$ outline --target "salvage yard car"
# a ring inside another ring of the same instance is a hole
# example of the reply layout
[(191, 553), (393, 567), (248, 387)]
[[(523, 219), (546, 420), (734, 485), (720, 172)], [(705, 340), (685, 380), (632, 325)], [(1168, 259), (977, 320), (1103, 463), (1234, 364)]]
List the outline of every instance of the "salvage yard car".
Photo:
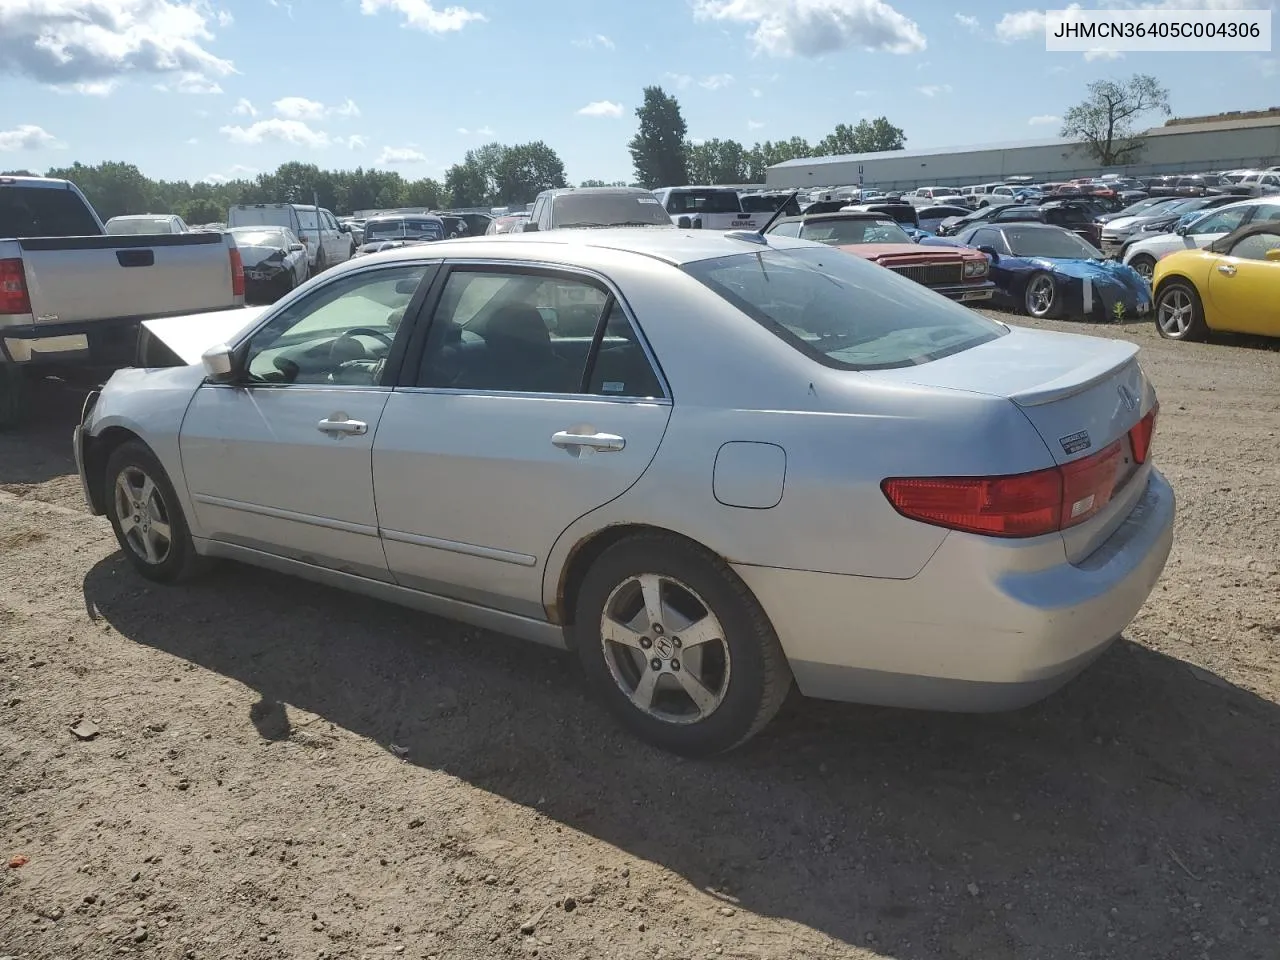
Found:
[[(551, 188), (538, 194), (526, 220), (512, 224), (507, 232), (541, 232), (564, 229), (595, 229), (620, 226), (652, 228), (673, 228), (672, 220), (664, 212), (659, 201), (650, 191), (634, 187)], [(729, 191), (736, 199), (737, 193)]]
[(1188, 224), (1178, 226), (1173, 232), (1155, 235), (1131, 242), (1124, 250), (1122, 261), (1148, 279), (1152, 278), (1156, 264), (1162, 257), (1181, 250), (1200, 248), (1249, 223), (1280, 218), (1280, 199), (1252, 199), (1237, 201), (1206, 214)]
[(152, 581), (178, 582), (214, 556), (244, 561), (577, 652), (589, 682), (627, 727), (653, 744), (688, 755), (708, 755), (740, 745), (769, 722), (794, 681), (806, 696), (933, 709), (994, 710), (1035, 702), (1077, 675), (1127, 627), (1160, 576), (1173, 540), (1174, 494), (1149, 457), (1158, 403), (1131, 343), (1006, 327), (864, 260), (805, 240), (711, 231), (622, 229), (450, 240), (365, 257), (315, 280), (252, 320), (204, 317), (202, 360), (192, 334), (202, 319), (151, 322), (151, 332), (183, 344), (187, 366), (119, 371), (87, 404), (74, 449), (91, 510), (107, 516), (131, 565)]
[(401, 215), (387, 215), (369, 218), (364, 224), (363, 243), (353, 256), (358, 257), (411, 244), (440, 241), (445, 238), (446, 226), (441, 216), (426, 214), (405, 214)]
[(0, 426), (14, 426), (23, 419), (27, 370), (127, 363), (133, 358), (140, 319), (243, 306), (244, 278), (240, 254), (231, 238), (219, 233), (185, 233), (170, 235), (107, 235), (95, 211), (76, 186), (67, 180), (0, 175)]
[(990, 257), (992, 276), (1003, 302), (1038, 318), (1075, 317), (1101, 322), (1118, 321), (1146, 315), (1151, 310), (1151, 295), (1146, 281), (1131, 268), (1102, 258), (1101, 253), (1070, 231), (1060, 227), (1031, 222), (982, 226), (963, 231), (955, 239), (929, 238), (922, 245), (955, 243), (976, 248)]
[(1201, 248), (1178, 251), (1163, 258), (1156, 266), (1153, 279), (1156, 327), (1161, 336), (1172, 340), (1202, 340), (1212, 331), (1280, 337), (1280, 220), (1254, 221)]
[(233, 227), (227, 231), (234, 238), (242, 260), (245, 276), (245, 296), (248, 303), (271, 303), (308, 279), (309, 271), (305, 247), (291, 231), (282, 227), (267, 226), (263, 227)]
[(829, 245), (876, 263), (909, 278), (950, 299), (971, 302), (991, 300), (995, 286), (988, 277), (988, 259), (978, 251), (945, 247), (923, 247), (915, 243), (900, 224), (883, 214), (867, 212), (841, 212), (776, 220), (765, 232), (771, 236), (796, 237)]

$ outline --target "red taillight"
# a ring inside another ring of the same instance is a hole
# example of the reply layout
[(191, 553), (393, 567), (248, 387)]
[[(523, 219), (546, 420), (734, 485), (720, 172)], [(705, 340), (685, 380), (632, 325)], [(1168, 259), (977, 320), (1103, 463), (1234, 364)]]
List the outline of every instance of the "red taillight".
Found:
[(1139, 464), (1145, 463), (1149, 455), (1159, 408), (1157, 403), (1129, 432), (1135, 461)]
[(233, 247), (230, 251), (230, 261), (232, 276), (233, 296), (244, 296), (245, 292), (245, 279), (242, 258), (237, 248)]
[(881, 482), (882, 490), (892, 505), (904, 517), (951, 529), (997, 537), (1031, 537), (1056, 532), (1083, 522), (1101, 511), (1110, 501), (1117, 486), (1124, 458), (1123, 440), (1119, 440), (1093, 455), (1067, 464), (1025, 474), (991, 477), (893, 478)]
[(31, 313), (31, 304), (25, 277), (23, 262), (19, 257), (12, 259), (0, 259), (0, 315), (22, 315)]

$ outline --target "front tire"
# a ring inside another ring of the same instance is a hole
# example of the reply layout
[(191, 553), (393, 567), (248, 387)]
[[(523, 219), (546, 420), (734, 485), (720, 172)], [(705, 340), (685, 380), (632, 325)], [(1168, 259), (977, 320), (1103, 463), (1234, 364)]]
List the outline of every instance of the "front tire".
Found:
[(720, 558), (672, 534), (652, 533), (629, 537), (608, 548), (590, 568), (579, 591), (574, 629), (577, 652), (589, 682), (624, 726), (640, 738), (670, 752), (693, 757), (711, 756), (741, 745), (763, 728), (779, 709), (791, 687), (792, 675), (777, 637), (762, 608), (739, 577)]
[(1152, 281), (1156, 262), (1154, 258), (1146, 254), (1140, 254), (1133, 257), (1129, 264), (1149, 285)]
[(1202, 302), (1194, 286), (1183, 280), (1172, 280), (1162, 285), (1156, 298), (1154, 311), (1156, 330), (1162, 338), (1178, 341), (1199, 341), (1205, 339), (1208, 333)]
[(106, 513), (123, 552), (135, 569), (145, 578), (162, 583), (177, 583), (196, 575), (204, 566), (202, 558), (196, 553), (183, 512), (171, 482), (155, 454), (141, 441), (129, 441), (116, 448), (108, 458), (105, 474)]
[(1055, 282), (1051, 274), (1042, 271), (1034, 274), (1030, 277), (1024, 290), (1023, 305), (1027, 314), (1038, 319), (1049, 319), (1057, 316), (1060, 312), (1059, 293)]

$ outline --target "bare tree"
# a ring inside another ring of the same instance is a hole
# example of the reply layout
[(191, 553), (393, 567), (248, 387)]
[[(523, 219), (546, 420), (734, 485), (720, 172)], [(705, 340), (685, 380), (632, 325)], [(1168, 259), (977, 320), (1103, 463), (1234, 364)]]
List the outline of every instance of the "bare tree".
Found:
[(1103, 167), (1125, 164), (1136, 160), (1144, 145), (1142, 138), (1136, 135), (1134, 120), (1141, 115), (1156, 111), (1168, 116), (1171, 112), (1168, 100), (1168, 91), (1151, 75), (1138, 74), (1123, 82), (1100, 80), (1089, 84), (1087, 100), (1067, 110), (1060, 135), (1080, 142)]

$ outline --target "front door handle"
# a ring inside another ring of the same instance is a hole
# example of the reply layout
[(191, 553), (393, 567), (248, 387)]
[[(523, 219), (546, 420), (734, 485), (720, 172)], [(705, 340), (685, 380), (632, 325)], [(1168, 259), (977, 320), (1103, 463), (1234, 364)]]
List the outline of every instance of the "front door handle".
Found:
[(1220, 273), (1227, 276), (1233, 276), (1237, 273), (1237, 269), (1234, 265), (1228, 264), (1220, 264), (1217, 268)]
[(342, 414), (336, 414), (329, 418), (319, 421), (318, 428), (323, 433), (338, 435), (350, 435), (357, 436), (367, 434), (369, 425), (365, 422), (347, 418)]
[(615, 452), (622, 451), (625, 446), (625, 439), (620, 436), (604, 433), (583, 433), (568, 431), (561, 431), (554, 434), (551, 439), (554, 446), (562, 449), (571, 450), (575, 448), (587, 448), (602, 452)]

